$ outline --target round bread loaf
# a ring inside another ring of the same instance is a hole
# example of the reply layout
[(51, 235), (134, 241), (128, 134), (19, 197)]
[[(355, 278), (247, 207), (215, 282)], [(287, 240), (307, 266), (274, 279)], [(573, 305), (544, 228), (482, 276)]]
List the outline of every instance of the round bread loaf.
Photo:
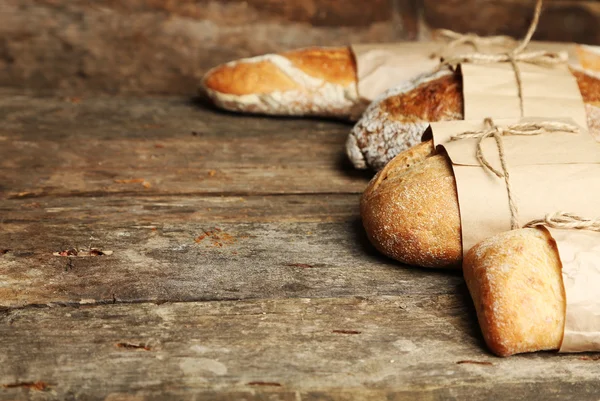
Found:
[(361, 215), (364, 227), (371, 242), (382, 253), (403, 263), (427, 267), (442, 267), (459, 268), (462, 257), (460, 222), (455, 180), (449, 161), (446, 156), (435, 152), (432, 140), (420, 144), (400, 154), (372, 179), (361, 198)]
[[(454, 173), (446, 154), (435, 151), (433, 141), (429, 140), (400, 153), (387, 164), (369, 183), (361, 198), (361, 218), (368, 237), (376, 248), (384, 254), (403, 263), (426, 267), (460, 268), (462, 259), (461, 223)], [(600, 101), (586, 104), (588, 123), (591, 132), (600, 140)], [(600, 86), (597, 93), (582, 92), (587, 99), (600, 95)]]

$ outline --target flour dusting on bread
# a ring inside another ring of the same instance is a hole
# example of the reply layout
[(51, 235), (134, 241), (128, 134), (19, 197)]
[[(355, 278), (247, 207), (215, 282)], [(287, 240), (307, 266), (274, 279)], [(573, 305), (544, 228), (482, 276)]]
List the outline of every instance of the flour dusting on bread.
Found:
[(467, 253), (463, 266), (464, 275), (476, 309), (479, 322), (485, 341), (494, 353), (501, 356), (506, 356), (524, 352), (558, 349), (562, 341), (565, 313), (565, 298), (561, 272), (561, 264), (555, 242), (545, 229), (529, 228), (510, 231), (498, 234), (479, 243)]
[[(403, 84), (388, 90), (374, 100), (351, 131), (346, 144), (347, 154), (355, 167), (359, 169), (371, 168), (378, 170), (399, 153), (419, 143), (430, 120), (423, 120), (415, 116), (404, 114), (398, 114), (398, 105), (389, 105), (388, 100), (405, 96), (411, 96), (411, 93), (423, 92), (430, 83), (444, 77), (451, 77), (455, 74), (450, 69), (443, 69), (432, 73), (423, 74)], [(446, 113), (442, 111), (442, 113), (436, 113), (435, 118), (447, 120), (463, 118), (454, 112)], [(427, 108), (432, 105), (430, 101), (424, 101), (422, 108)], [(422, 110), (422, 113), (429, 114), (430, 110)], [(439, 107), (433, 112), (440, 111)]]
[[(233, 61), (211, 69), (203, 78), (202, 87), (216, 105), (227, 110), (275, 115), (303, 115), (328, 116), (348, 118), (355, 113), (355, 109), (359, 101), (354, 65), (348, 50), (341, 49), (312, 48), (281, 54), (270, 54)], [(302, 66), (293, 62), (294, 57), (298, 60), (306, 60)], [(311, 75), (316, 70), (321, 76)], [(309, 64), (312, 58), (317, 60), (312, 60), (314, 65)], [(235, 69), (243, 70), (235, 73)]]
[[(423, 75), (412, 81), (387, 91), (371, 104), (350, 133), (346, 145), (348, 156), (356, 168), (362, 169), (369, 168), (379, 170), (398, 154), (419, 142), (430, 122), (453, 120), (461, 120), (464, 116), (461, 79), (459, 74), (445, 70)], [(588, 127), (591, 133), (596, 139), (600, 141), (600, 72), (583, 69), (578, 66), (569, 66), (576, 79), (586, 106)]]

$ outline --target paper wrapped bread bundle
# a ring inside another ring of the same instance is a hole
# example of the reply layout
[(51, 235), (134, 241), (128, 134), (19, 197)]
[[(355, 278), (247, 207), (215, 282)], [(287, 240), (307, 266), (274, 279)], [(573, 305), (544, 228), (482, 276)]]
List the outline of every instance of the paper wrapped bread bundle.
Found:
[(485, 340), (491, 351), (500, 356), (508, 356), (518, 353), (559, 349), (562, 343), (565, 320), (566, 302), (561, 270), (561, 264), (556, 243), (545, 228), (526, 228), (502, 233), (487, 239), (474, 246), (466, 255), (463, 267), (465, 279), (475, 305), (479, 323)]
[[(462, 259), (461, 228), (456, 184), (450, 162), (445, 154), (438, 154), (430, 140), (422, 143), (399, 154), (382, 170), (373, 179), (365, 190), (361, 199), (361, 215), (364, 227), (369, 238), (376, 248), (384, 254), (403, 263), (427, 267), (460, 267)], [(586, 106), (588, 125), (593, 135), (600, 137), (600, 80), (581, 72), (574, 71)], [(462, 98), (459, 94), (456, 75), (445, 75), (451, 78), (450, 82), (445, 84), (445, 98), (451, 100), (439, 103), (438, 112), (462, 114)]]
[[(237, 60), (215, 67), (205, 74), (201, 86), (216, 105), (228, 110), (276, 115), (305, 115), (350, 118), (360, 104), (357, 89), (356, 67), (354, 57), (348, 47), (337, 47), (331, 48), (315, 47), (275, 54), (270, 54)], [(359, 114), (367, 106), (362, 104), (362, 110), (358, 110)]]
[[(274, 115), (305, 116), (325, 116), (356, 120), (368, 105), (359, 97), (356, 59), (350, 47), (313, 47), (274, 54), (270, 54), (237, 60), (215, 67), (205, 74), (201, 86), (216, 105), (226, 110)], [(370, 106), (370, 114), (356, 130), (355, 139), (360, 142), (348, 151), (357, 152), (352, 159), (359, 168), (366, 168), (366, 161), (361, 162), (360, 150), (378, 152), (372, 148), (377, 141), (369, 140), (368, 136), (376, 133), (391, 136), (399, 145), (392, 145), (387, 154), (389, 161), (396, 148), (405, 149), (414, 143), (414, 134), (403, 135), (393, 123), (404, 121), (402, 117), (396, 120), (395, 116), (405, 116), (412, 122), (436, 121), (461, 118), (454, 114), (446, 115), (445, 111), (429, 108), (417, 101), (414, 109), (402, 109), (404, 104), (410, 107), (416, 97), (432, 106), (444, 98), (443, 91), (433, 90), (432, 85), (442, 89), (445, 83), (436, 81), (440, 77), (426, 74), (392, 90), (379, 100), (402, 93), (410, 94), (403, 97), (401, 103), (391, 107), (381, 105), (381, 113), (376, 112), (379, 106)], [(590, 46), (577, 46), (578, 66), (600, 70), (600, 50)], [(429, 87), (424, 92), (420, 90), (424, 85)], [(365, 131), (365, 135), (359, 135), (361, 130)], [(436, 98), (427, 99), (430, 94)], [(380, 168), (385, 163), (378, 163)]]
[[(448, 67), (438, 71), (424, 74), (408, 82), (388, 90), (371, 103), (349, 135), (346, 146), (348, 156), (356, 168), (363, 169), (369, 168), (379, 170), (396, 155), (421, 141), (421, 137), (430, 122), (461, 120), (463, 116), (462, 78), (459, 72), (453, 72)], [(571, 65), (571, 70), (575, 75), (587, 104), (590, 128), (594, 127), (600, 132), (600, 47), (576, 45), (577, 64)]]

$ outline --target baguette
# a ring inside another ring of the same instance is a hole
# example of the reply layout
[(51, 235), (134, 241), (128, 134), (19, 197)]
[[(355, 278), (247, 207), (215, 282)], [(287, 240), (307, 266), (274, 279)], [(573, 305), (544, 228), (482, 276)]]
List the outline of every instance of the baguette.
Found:
[[(341, 118), (356, 121), (368, 105), (358, 94), (357, 68), (355, 59), (350, 47), (313, 47), (286, 52), (236, 60), (213, 68), (205, 74), (200, 87), (217, 106), (231, 111), (257, 113), (272, 115), (321, 116)], [(582, 68), (600, 70), (600, 52), (596, 47), (579, 45), (575, 49)], [(394, 156), (390, 153), (388, 160)]]
[[(382, 170), (372, 179), (361, 197), (361, 214), (363, 225), (370, 240), (377, 249), (384, 254), (405, 264), (427, 267), (454, 268), (461, 266), (463, 250), (462, 251), (460, 216), (454, 175), (449, 160), (445, 154), (436, 152), (431, 140), (422, 143), (399, 154)], [(600, 81), (589, 75), (579, 72), (575, 72), (586, 107), (589, 128), (593, 135), (600, 140)], [(458, 112), (462, 106), (462, 97), (446, 95), (454, 101), (441, 105), (447, 110)]]
[(562, 277), (562, 267), (556, 243), (547, 230), (543, 228), (526, 228), (502, 233), (487, 239), (474, 246), (466, 255), (463, 267), (463, 273), (476, 310), (478, 319), (485, 341), (492, 352), (500, 356), (508, 356), (518, 353), (559, 349), (562, 343), (565, 320), (566, 302)]
[(315, 47), (275, 54), (270, 54), (233, 61), (216, 67), (207, 72), (202, 81), (202, 87), (214, 103), (218, 106), (231, 111), (281, 115), (301, 116), (305, 115), (350, 118), (367, 106), (361, 105), (357, 90), (357, 77), (355, 60), (349, 47), (321, 48)]
[[(459, 72), (454, 72), (447, 67), (439, 71), (424, 74), (404, 84), (387, 91), (371, 103), (363, 115), (350, 132), (346, 145), (347, 154), (355, 167), (359, 169), (369, 168), (379, 170), (396, 155), (420, 142), (429, 122), (446, 121), (463, 119), (462, 77)], [(600, 47), (584, 46), (577, 45), (578, 64), (570, 67), (577, 80), (584, 99), (588, 104), (587, 115), (594, 114), (595, 118), (588, 118), (589, 128), (595, 132), (600, 132), (600, 105), (591, 103), (600, 101)]]

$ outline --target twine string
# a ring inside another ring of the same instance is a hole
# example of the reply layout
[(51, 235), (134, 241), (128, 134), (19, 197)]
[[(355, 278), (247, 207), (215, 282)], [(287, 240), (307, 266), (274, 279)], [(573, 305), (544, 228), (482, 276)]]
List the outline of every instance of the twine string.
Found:
[(473, 53), (461, 54), (448, 57), (441, 60), (440, 67), (447, 66), (453, 67), (459, 64), (464, 63), (486, 64), (495, 63), (509, 62), (513, 69), (517, 86), (520, 110), (521, 116), (524, 116), (524, 107), (522, 77), (518, 62), (523, 62), (540, 66), (551, 66), (565, 63), (569, 60), (567, 54), (563, 52), (535, 51), (529, 52), (525, 52), (526, 47), (528, 46), (537, 27), (542, 9), (543, 0), (537, 0), (532, 21), (525, 36), (518, 46), (506, 53), (490, 54), (477, 51)]
[(548, 214), (542, 219), (536, 219), (526, 224), (525, 227), (532, 227), (543, 226), (560, 229), (579, 229), (600, 232), (600, 218), (592, 219), (587, 218), (571, 213), (560, 211)]
[[(475, 49), (474, 53), (461, 54), (448, 57), (442, 57), (440, 67), (448, 66), (452, 68), (461, 63), (483, 64), (509, 62), (514, 72), (517, 86), (521, 117), (524, 117), (524, 107), (522, 77), (518, 62), (522, 62), (542, 66), (551, 66), (566, 63), (568, 59), (567, 53), (559, 52), (539, 51), (525, 52), (536, 30), (540, 18), (543, 0), (537, 0), (532, 21), (524, 38), (513, 50), (505, 53), (493, 54), (481, 52), (481, 47), (494, 45), (509, 47), (515, 43), (511, 37), (501, 36), (481, 37), (475, 34), (462, 34), (447, 30), (440, 30), (439, 35), (450, 41), (440, 54), (447, 54), (453, 49), (464, 44), (469, 44)], [(478, 139), (476, 157), (482, 167), (500, 178), (504, 178), (511, 216), (511, 229), (520, 228), (518, 214), (518, 209), (514, 198), (502, 136), (507, 135), (538, 135), (543, 133), (560, 131), (573, 133), (578, 131), (578, 127), (571, 124), (551, 121), (513, 124), (502, 128), (497, 127), (491, 118), (485, 118), (483, 130), (466, 132), (450, 137), (451, 141), (470, 138)], [(600, 232), (600, 218), (591, 219), (567, 212), (560, 211), (548, 214), (542, 219), (537, 219), (527, 223), (524, 227), (546, 226), (551, 228), (566, 229), (579, 229)], [(491, 165), (483, 154), (482, 144), (484, 140), (490, 137), (494, 137), (497, 146), (502, 172), (498, 170)]]
[(448, 29), (440, 29), (435, 31), (435, 36), (449, 42), (439, 50), (430, 55), (431, 58), (445, 58), (454, 49), (462, 45), (471, 45), (476, 52), (481, 52), (483, 47), (489, 47), (493, 46), (500, 47), (509, 48), (517, 44), (517, 42), (514, 38), (505, 35), (489, 36), (485, 36), (483, 37), (473, 33), (462, 34)]
[[(573, 124), (555, 121), (527, 122), (523, 122), (509, 125), (505, 127), (499, 127), (495, 125), (492, 119), (488, 117), (484, 121), (484, 129), (477, 131), (469, 131), (452, 136), (450, 141), (472, 138), (477, 139), (477, 145), (476, 156), (478, 161), (482, 167), (495, 175), (499, 178), (504, 178), (511, 217), (511, 229), (515, 229), (520, 228), (517, 203), (515, 197), (512, 187), (502, 136), (507, 135), (537, 135), (552, 132), (569, 132), (574, 133), (578, 132), (578, 127)], [(484, 140), (491, 137), (495, 139), (501, 165), (501, 172), (492, 166), (484, 155), (482, 145)]]

